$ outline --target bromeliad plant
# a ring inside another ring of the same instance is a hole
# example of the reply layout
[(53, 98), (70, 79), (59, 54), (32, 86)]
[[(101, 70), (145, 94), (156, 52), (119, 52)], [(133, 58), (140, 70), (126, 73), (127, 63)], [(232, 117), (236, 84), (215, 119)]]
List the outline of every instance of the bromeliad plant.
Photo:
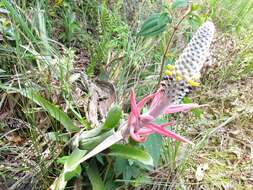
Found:
[[(135, 97), (135, 93), (132, 89), (130, 95), (131, 111), (127, 121), (122, 121), (119, 128), (116, 132), (109, 127), (101, 128), (94, 131), (86, 132), (83, 136), (82, 133), (76, 141), (77, 145), (88, 137), (93, 137), (105, 129), (109, 132), (100, 135), (100, 139), (96, 137), (96, 143), (88, 153), (76, 150), (75, 152), (80, 152), (79, 159), (75, 159), (75, 166), (79, 166), (79, 164), (96, 155), (106, 149), (110, 147), (110, 151), (109, 155), (116, 155), (138, 160), (145, 164), (152, 164), (152, 159), (143, 152), (127, 146), (121, 145), (113, 145), (120, 141), (128, 139), (129, 137), (138, 142), (144, 142), (150, 134), (155, 133), (178, 140), (184, 143), (191, 143), (191, 141), (173, 132), (166, 129), (166, 127), (175, 124), (175, 121), (170, 122), (158, 125), (154, 121), (163, 114), (170, 114), (180, 112), (185, 112), (191, 109), (203, 106), (205, 105), (191, 104), (180, 104), (180, 101), (190, 92), (192, 88), (198, 86), (202, 67), (203, 67), (209, 53), (209, 48), (214, 34), (215, 28), (212, 22), (206, 22), (200, 27), (175, 64), (175, 66), (169, 65), (167, 66), (166, 75), (159, 88), (156, 92), (145, 97), (137, 103)], [(69, 171), (65, 165), (63, 172), (53, 185), (53, 189), (62, 189), (60, 184), (66, 184), (65, 177)], [(116, 115), (120, 111), (119, 110), (113, 113), (109, 112), (107, 120), (105, 123)], [(147, 112), (141, 113), (143, 106), (151, 101)], [(113, 120), (115, 124), (119, 122), (119, 116), (117, 121)], [(137, 159), (144, 157), (147, 159)]]

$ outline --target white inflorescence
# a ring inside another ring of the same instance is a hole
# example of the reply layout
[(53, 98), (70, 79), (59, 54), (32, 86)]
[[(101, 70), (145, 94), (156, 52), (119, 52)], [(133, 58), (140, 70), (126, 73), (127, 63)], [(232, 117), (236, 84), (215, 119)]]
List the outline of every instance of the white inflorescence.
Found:
[(166, 74), (165, 79), (166, 79), (162, 84), (166, 86), (166, 92), (168, 96), (172, 103), (179, 103), (186, 94), (189, 93), (189, 88), (200, 85), (198, 82), (201, 75), (201, 70), (209, 54), (209, 49), (214, 35), (215, 29), (213, 22), (206, 22), (200, 27), (194, 35), (189, 43), (181, 55), (175, 63), (175, 66), (169, 65), (164, 73)]
[(200, 75), (200, 72), (209, 54), (209, 50), (214, 34), (215, 28), (213, 23), (211, 22), (206, 22), (200, 27), (194, 35), (189, 43), (175, 64), (175, 73), (181, 76), (187, 80), (188, 79), (194, 80), (195, 79), (199, 79)]

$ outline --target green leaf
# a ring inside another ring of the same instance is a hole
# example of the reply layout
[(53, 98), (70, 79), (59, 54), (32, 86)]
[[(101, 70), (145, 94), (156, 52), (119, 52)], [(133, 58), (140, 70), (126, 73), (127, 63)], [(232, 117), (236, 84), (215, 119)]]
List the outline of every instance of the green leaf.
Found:
[(64, 165), (66, 161), (69, 157), (70, 156), (65, 156), (58, 158), (56, 161), (57, 163), (62, 164)]
[(116, 176), (123, 175), (123, 180), (128, 181), (133, 177), (134, 178), (135, 178), (140, 175), (141, 171), (137, 166), (136, 168), (136, 163), (134, 166), (134, 163), (130, 164), (129, 165), (129, 161), (126, 159), (122, 159), (124, 158), (117, 157), (115, 160), (114, 165), (113, 163), (114, 169), (114, 174), (115, 172)]
[(50, 189), (55, 190), (64, 190), (64, 189), (66, 185), (69, 180), (76, 176), (79, 176), (81, 173), (80, 159), (87, 153), (87, 151), (76, 148), (77, 149), (74, 149), (70, 156), (64, 156), (57, 160), (58, 163), (64, 163), (64, 168), (62, 172), (59, 177), (55, 180), (53, 184), (50, 188)]
[(66, 161), (64, 165), (64, 173), (71, 172), (75, 170), (79, 165), (80, 164), (80, 160), (87, 152), (87, 150), (82, 150), (78, 148), (74, 149), (73, 151)]
[(97, 167), (95, 162), (94, 161), (93, 159), (91, 163), (89, 163), (88, 169), (87, 167), (86, 172), (91, 183), (92, 187), (93, 190), (105, 190), (105, 186), (100, 176), (100, 174)]
[(158, 134), (151, 134), (150, 136), (149, 134), (148, 140), (143, 144), (145, 148), (145, 150), (147, 150), (150, 154), (152, 157), (154, 161), (154, 165), (157, 166), (158, 166), (161, 152), (162, 142), (162, 136)]
[(123, 173), (123, 179), (129, 181), (130, 180), (132, 176), (131, 167), (127, 166), (126, 168), (125, 166), (125, 169)]
[(129, 165), (127, 159), (123, 159), (123, 158), (116, 157), (115, 161), (113, 165), (114, 167), (114, 171), (116, 175), (117, 176), (122, 175), (120, 174), (124, 173), (126, 167)]
[(102, 128), (107, 130), (110, 129), (117, 127), (119, 123), (122, 116), (122, 112), (121, 108), (117, 105), (116, 105), (114, 106), (110, 109), (110, 110), (107, 115), (107, 117)]
[(64, 173), (64, 179), (65, 181), (69, 181), (70, 180), (74, 177), (80, 176), (81, 172), (81, 168), (80, 163), (75, 169), (69, 172)]
[(24, 96), (30, 99), (34, 102), (39, 105), (45, 110), (53, 117), (57, 120), (65, 127), (67, 131), (71, 132), (75, 132), (80, 131), (80, 128), (79, 128), (73, 124), (71, 119), (68, 117), (69, 116), (53, 104), (41, 96), (37, 94), (34, 90), (30, 89), (26, 89), (28, 90), (20, 90), (20, 93)]
[(114, 131), (113, 129), (111, 130), (106, 132), (101, 134), (101, 135), (94, 137), (80, 140), (79, 143), (79, 147), (82, 149), (90, 150), (94, 148), (108, 137), (112, 135), (113, 135)]
[(165, 25), (169, 22), (170, 24), (171, 22), (172, 21), (170, 15), (169, 17), (168, 13), (161, 13), (159, 18), (158, 25), (163, 26), (161, 25)]
[(188, 3), (188, 1), (186, 0), (173, 0), (172, 7), (172, 9), (179, 8), (187, 7)]
[(171, 17), (167, 14), (169, 13), (161, 13), (159, 14), (155, 14), (149, 17), (144, 23), (141, 28), (140, 33), (139, 31), (138, 35), (146, 37), (151, 36), (157, 35), (161, 33), (165, 30), (168, 23), (171, 23)]
[(0, 84), (0, 88), (7, 90), (11, 90), (15, 92), (19, 93), (28, 98), (40, 106), (46, 111), (53, 117), (57, 120), (65, 127), (67, 131), (72, 132), (76, 132), (80, 131), (80, 128), (79, 128), (73, 124), (71, 119), (68, 116), (68, 115), (61, 110), (55, 105), (50, 102), (41, 96), (36, 93), (35, 90), (31, 89), (25, 89), (21, 90), (16, 88), (8, 87)]
[(153, 166), (153, 160), (151, 156), (146, 152), (140, 149), (138, 149), (134, 147), (127, 145), (120, 144), (116, 144), (112, 146), (111, 146), (109, 155), (114, 156), (119, 156), (124, 158), (136, 160), (146, 165), (150, 165)]
[(156, 26), (160, 16), (160, 14), (154, 14), (150, 16), (143, 24), (139, 33), (139, 34), (145, 32), (145, 31), (150, 29), (151, 28)]

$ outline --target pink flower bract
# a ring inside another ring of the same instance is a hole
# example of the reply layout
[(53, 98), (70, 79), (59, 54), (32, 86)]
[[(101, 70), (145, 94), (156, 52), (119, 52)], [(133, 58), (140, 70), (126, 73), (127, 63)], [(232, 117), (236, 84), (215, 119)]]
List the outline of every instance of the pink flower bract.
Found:
[[(197, 104), (179, 104), (173, 105), (169, 103), (169, 100), (163, 90), (159, 89), (158, 91), (145, 97), (136, 104), (135, 94), (134, 90), (131, 90), (130, 100), (131, 106), (131, 112), (129, 116), (128, 123), (128, 127), (130, 127), (130, 135), (135, 141), (140, 142), (144, 142), (147, 138), (147, 136), (153, 133), (157, 133), (186, 143), (192, 143), (192, 142), (181, 136), (173, 132), (166, 129), (165, 127), (170, 126), (175, 124), (174, 121), (158, 125), (154, 121), (158, 116), (165, 114), (170, 114), (178, 112), (185, 112), (193, 108), (201, 107)], [(149, 109), (147, 113), (141, 114), (141, 110), (144, 105), (152, 99), (153, 99), (150, 105)]]

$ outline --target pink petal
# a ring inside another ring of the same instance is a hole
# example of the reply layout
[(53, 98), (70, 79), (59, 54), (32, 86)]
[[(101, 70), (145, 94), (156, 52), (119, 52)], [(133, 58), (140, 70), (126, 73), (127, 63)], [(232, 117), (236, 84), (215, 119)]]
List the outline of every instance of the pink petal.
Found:
[(160, 127), (164, 128), (165, 127), (173, 125), (177, 124), (176, 123), (176, 121), (170, 121), (172, 122), (165, 123), (160, 125)]
[(145, 97), (141, 100), (139, 102), (137, 105), (138, 109), (140, 110), (147, 101), (148, 101), (154, 97), (156, 97), (159, 92), (158, 91)]
[(163, 128), (158, 125), (154, 124), (150, 125), (145, 126), (151, 129), (157, 133), (158, 133), (165, 136), (173, 138), (173, 139), (181, 141), (185, 143), (192, 144), (193, 144), (192, 142), (185, 138), (173, 132), (167, 130)]
[(152, 101), (150, 106), (151, 108), (155, 106), (159, 101), (161, 97), (161, 89), (159, 89), (156, 94), (153, 100)]
[(190, 110), (194, 108), (197, 108), (202, 107), (207, 105), (190, 104), (180, 104), (178, 105), (172, 105), (168, 106), (166, 111), (165, 114), (168, 114), (180, 112), (185, 112)]
[(139, 134), (135, 133), (135, 128), (132, 124), (130, 127), (130, 134), (131, 138), (138, 142), (144, 142), (146, 139), (146, 137), (140, 137)]
[[(155, 133), (155, 131), (151, 129), (146, 128), (143, 128), (139, 129), (136, 133), (140, 135), (148, 135), (154, 133)], [(163, 128), (169, 126), (173, 125), (177, 122), (173, 121), (171, 122), (165, 123), (159, 126)]]
[(135, 93), (133, 89), (131, 91), (130, 99), (131, 109), (131, 113), (137, 118), (139, 118), (140, 114), (138, 110), (135, 97)]
[(148, 135), (152, 133), (153, 133), (155, 132), (151, 129), (144, 128), (140, 129), (136, 132), (136, 134), (141, 135)]
[(154, 117), (148, 114), (144, 114), (140, 115), (140, 121), (145, 124), (145, 123), (149, 123), (153, 121), (154, 119)]

